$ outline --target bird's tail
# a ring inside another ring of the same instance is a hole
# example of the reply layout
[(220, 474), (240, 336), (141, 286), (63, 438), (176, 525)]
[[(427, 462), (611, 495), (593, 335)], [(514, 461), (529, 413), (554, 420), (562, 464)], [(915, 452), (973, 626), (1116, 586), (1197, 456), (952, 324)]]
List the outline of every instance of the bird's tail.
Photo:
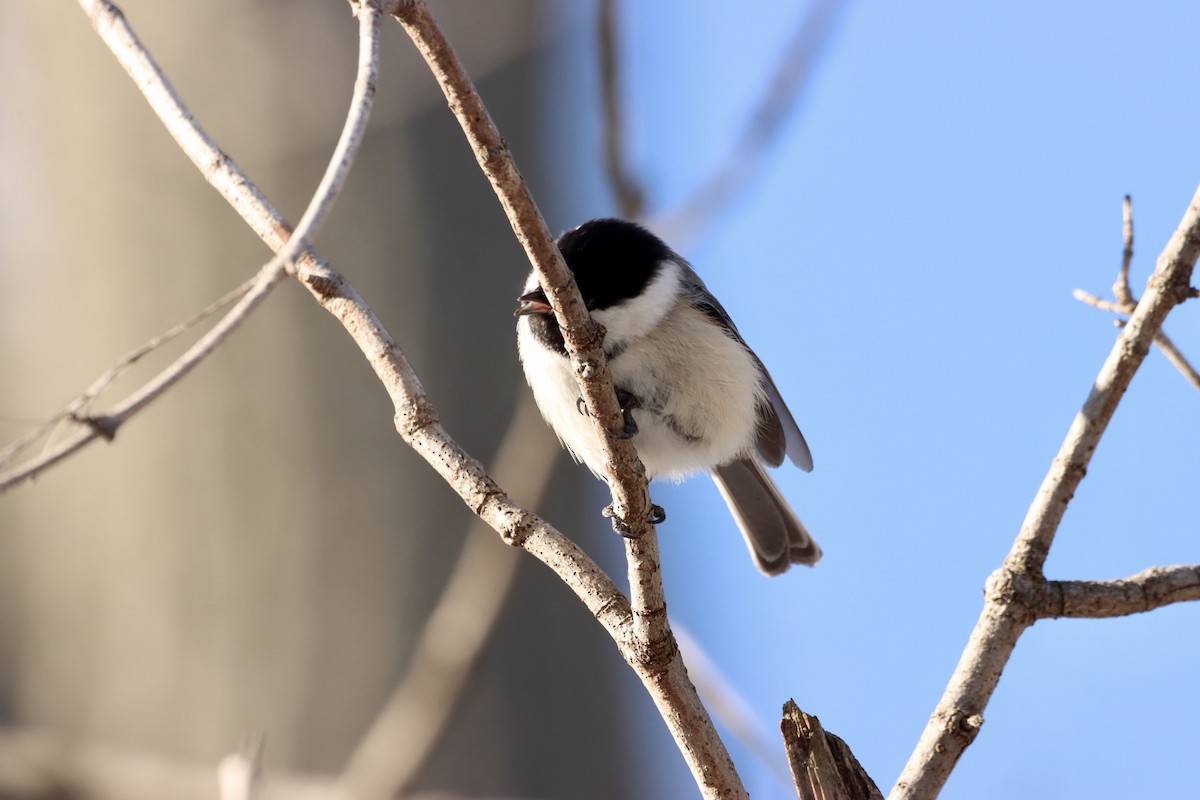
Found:
[(821, 558), (822, 552), (803, 524), (792, 510), (758, 460), (751, 457), (717, 467), (711, 474), (742, 533), (757, 567), (767, 575), (783, 574), (793, 563), (812, 566)]

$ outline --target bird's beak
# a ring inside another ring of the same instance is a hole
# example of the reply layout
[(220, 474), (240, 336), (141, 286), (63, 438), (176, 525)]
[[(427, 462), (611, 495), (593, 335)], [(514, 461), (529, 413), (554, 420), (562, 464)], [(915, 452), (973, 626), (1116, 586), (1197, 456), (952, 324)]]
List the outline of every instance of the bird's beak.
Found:
[(514, 313), (516, 317), (535, 314), (553, 314), (552, 309), (548, 303), (544, 291), (539, 288), (518, 297), (519, 304)]

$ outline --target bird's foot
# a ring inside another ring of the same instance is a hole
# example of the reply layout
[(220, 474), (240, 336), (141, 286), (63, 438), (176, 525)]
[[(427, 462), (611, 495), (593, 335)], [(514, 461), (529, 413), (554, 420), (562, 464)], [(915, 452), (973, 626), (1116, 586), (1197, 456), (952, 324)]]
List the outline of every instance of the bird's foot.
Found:
[[(618, 430), (609, 430), (613, 437), (617, 439), (626, 440), (633, 438), (638, 432), (638, 426), (632, 415), (633, 410), (640, 407), (640, 402), (636, 396), (625, 390), (617, 388), (616, 393), (623, 417), (623, 427)], [(576, 406), (579, 415), (590, 416), (587, 409), (586, 404), (582, 397), (577, 397)]]
[[(611, 504), (602, 509), (602, 515), (611, 519), (614, 532), (625, 538), (635, 539), (639, 538), (625, 521), (618, 517)], [(644, 523), (650, 525), (658, 525), (666, 520), (666, 512), (660, 505), (652, 504)]]
[(623, 429), (618, 432), (613, 432), (614, 437), (620, 439), (632, 439), (638, 432), (638, 426), (632, 415), (632, 411), (641, 405), (639, 399), (629, 391), (617, 387), (616, 394), (623, 416)]

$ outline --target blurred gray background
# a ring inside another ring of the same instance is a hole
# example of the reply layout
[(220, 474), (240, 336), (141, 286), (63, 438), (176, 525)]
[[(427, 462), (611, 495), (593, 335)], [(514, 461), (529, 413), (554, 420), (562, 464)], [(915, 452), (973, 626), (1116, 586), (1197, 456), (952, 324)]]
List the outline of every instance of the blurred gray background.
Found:
[[(113, 445), (97, 445), (0, 499), (0, 726), (46, 730), (69, 742), (97, 741), (210, 766), (249, 736), (265, 735), (267, 772), (337, 773), (405, 669), (414, 640), (439, 594), (473, 517), (393, 431), (389, 400), (348, 336), (298, 285), (280, 287), (223, 350), (120, 432)], [(2, 151), (8, 175), (0, 207), (0, 413), (6, 442), (54, 411), (126, 351), (202, 307), (252, 274), (270, 254), (174, 145), (74, 3), (29, 3), (0, 8)], [(385, 19), (380, 92), (363, 153), (318, 246), (368, 300), (408, 354), (452, 435), (487, 465), (521, 394), (511, 311), (528, 267), (444, 100), (398, 24)], [(505, 646), (490, 648), (463, 697), (444, 743), (421, 772), (416, 788), (503, 796), (609, 798), (626, 794), (620, 691), (624, 666), (599, 627), (549, 574), (531, 561), (520, 568), (515, 593), (496, 631)], [(353, 74), (358, 29), (344, 1), (164, 3), (131, 0), (120, 5), (204, 127), (294, 223), (319, 179), (345, 116)], [(591, 20), (586, 6), (549, 13), (541, 2), (435, 2), (435, 12), (471, 72), (555, 228), (567, 225), (572, 177), (551, 169), (554, 118), (571, 113), (571, 97), (551, 99), (543, 75), (564, 68)], [(588, 477), (566, 470), (542, 508), (564, 522)], [(107, 398), (137, 385), (183, 349), (175, 345), (133, 371)], [(540, 428), (533, 457), (558, 457)]]

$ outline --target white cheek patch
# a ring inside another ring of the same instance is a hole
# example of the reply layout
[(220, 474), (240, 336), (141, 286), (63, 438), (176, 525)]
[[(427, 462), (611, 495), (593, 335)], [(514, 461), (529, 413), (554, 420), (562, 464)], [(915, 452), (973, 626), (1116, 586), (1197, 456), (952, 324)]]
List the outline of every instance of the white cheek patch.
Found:
[(679, 295), (681, 270), (679, 263), (671, 258), (662, 262), (658, 273), (639, 295), (609, 308), (592, 312), (593, 318), (607, 329), (606, 341), (612, 345), (625, 346), (643, 337), (656, 327), (677, 304)]

